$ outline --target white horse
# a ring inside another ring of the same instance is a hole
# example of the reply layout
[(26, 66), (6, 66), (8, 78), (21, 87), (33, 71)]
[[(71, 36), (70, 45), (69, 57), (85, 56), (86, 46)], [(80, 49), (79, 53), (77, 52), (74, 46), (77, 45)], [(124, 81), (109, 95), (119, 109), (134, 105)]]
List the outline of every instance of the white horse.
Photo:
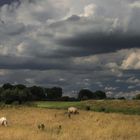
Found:
[(6, 117), (1, 117), (0, 120), (0, 125), (2, 125), (6, 127), (7, 127), (7, 123), (8, 125)]

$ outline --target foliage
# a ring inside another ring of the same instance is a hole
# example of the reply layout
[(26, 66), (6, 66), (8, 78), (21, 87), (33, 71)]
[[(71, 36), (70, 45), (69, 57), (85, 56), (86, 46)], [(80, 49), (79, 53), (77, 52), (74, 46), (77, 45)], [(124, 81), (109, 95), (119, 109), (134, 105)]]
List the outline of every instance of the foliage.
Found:
[(13, 89), (14, 86), (9, 83), (4, 84), (2, 87), (4, 90), (10, 89)]
[(26, 89), (26, 86), (22, 84), (18, 84), (13, 87), (16, 88), (17, 88), (21, 90)]
[(106, 93), (102, 91), (99, 91), (93, 92), (87, 89), (84, 89), (80, 90), (80, 91), (78, 95), (78, 99), (81, 100), (95, 99), (105, 99), (106, 97)]
[(21, 90), (17, 88), (16, 88), (11, 90), (9, 89), (3, 90), (0, 95), (1, 100), (5, 102), (7, 104), (11, 104), (11, 103), (16, 101), (19, 102), (20, 105), (21, 103), (29, 100), (31, 95), (30, 94), (27, 89)]
[(118, 100), (125, 100), (125, 97), (118, 97)]
[(140, 94), (137, 94), (134, 99), (139, 100), (140, 100)]
[(43, 88), (42, 87), (34, 86), (32, 87), (30, 87), (29, 90), (32, 96), (32, 100), (42, 100), (46, 98), (45, 92)]
[(1, 88), (0, 86), (0, 101), (2, 101), (7, 104), (13, 104), (11, 103), (16, 102), (16, 105), (18, 101), (19, 103), (19, 104), (29, 101), (35, 101), (48, 100), (46, 99), (53, 100), (58, 100), (62, 98), (62, 88), (58, 87), (49, 88), (49, 89), (38, 86), (26, 87), (26, 86), (22, 84), (12, 85), (9, 83), (4, 84)]
[(91, 108), (88, 104), (85, 109), (86, 109), (88, 112)]
[(58, 87), (54, 87), (52, 88), (46, 88), (45, 91), (47, 95), (47, 99), (58, 99), (62, 97), (62, 88)]
[(83, 100), (88, 99), (92, 99), (93, 97), (93, 92), (87, 89), (84, 89), (80, 90), (80, 91), (78, 95), (78, 99)]
[(96, 98), (99, 99), (105, 99), (106, 97), (106, 93), (102, 91), (98, 90), (100, 91), (97, 91), (93, 93), (95, 98), (96, 100)]

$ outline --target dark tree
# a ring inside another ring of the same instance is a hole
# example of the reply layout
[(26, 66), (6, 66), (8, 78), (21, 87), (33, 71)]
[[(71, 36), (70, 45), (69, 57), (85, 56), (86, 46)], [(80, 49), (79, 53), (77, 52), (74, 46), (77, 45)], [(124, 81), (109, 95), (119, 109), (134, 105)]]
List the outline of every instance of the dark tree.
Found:
[(140, 100), (140, 94), (137, 94), (134, 99), (139, 100)]
[(32, 100), (42, 100), (46, 98), (46, 96), (43, 88), (38, 86), (32, 86), (34, 87), (30, 87), (29, 90), (31, 92), (32, 96)]
[(52, 88), (46, 88), (45, 90), (47, 97), (47, 99), (57, 99), (62, 97), (62, 88), (58, 87), (54, 87)]
[(13, 87), (16, 88), (17, 88), (21, 90), (26, 89), (26, 86), (22, 84), (18, 84)]
[(118, 100), (125, 100), (125, 97), (118, 97)]
[(9, 89), (13, 89), (15, 87), (9, 83), (7, 83), (2, 86), (2, 87), (4, 90)]
[(94, 95), (96, 99), (106, 99), (106, 93), (102, 91), (99, 90), (99, 91), (94, 92)]
[(32, 100), (32, 96), (29, 90), (26, 88), (27, 89), (18, 90), (18, 99), (20, 102), (24, 102)]
[(1, 97), (2, 101), (3, 101), (7, 104), (11, 104), (13, 102), (18, 100), (18, 95), (16, 91), (8, 89), (5, 90), (4, 89), (1, 95)]
[(81, 92), (78, 93), (78, 99), (81, 100), (92, 99), (93, 97), (93, 92), (87, 89), (83, 89), (79, 91)]
[(27, 101), (31, 99), (31, 95), (29, 91), (28, 90), (28, 89), (21, 90), (17, 88), (15, 89), (11, 89), (13, 90), (7, 89), (8, 90), (3, 90), (0, 95), (1, 100), (5, 102), (6, 104), (10, 104), (16, 101), (17, 102), (20, 104)]

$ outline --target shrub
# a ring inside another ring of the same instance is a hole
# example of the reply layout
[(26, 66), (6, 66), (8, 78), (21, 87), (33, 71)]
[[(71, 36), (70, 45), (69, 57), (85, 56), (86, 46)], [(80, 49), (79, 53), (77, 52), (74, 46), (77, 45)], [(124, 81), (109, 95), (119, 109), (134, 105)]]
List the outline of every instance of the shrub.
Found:
[(20, 105), (20, 102), (19, 101), (16, 101), (12, 102), (12, 105)]
[(105, 112), (106, 110), (106, 108), (104, 107), (100, 107), (99, 110), (101, 112)]
[(140, 94), (137, 94), (135, 98), (136, 100), (140, 100)]
[(90, 106), (86, 106), (85, 110), (86, 109), (88, 111), (91, 109)]

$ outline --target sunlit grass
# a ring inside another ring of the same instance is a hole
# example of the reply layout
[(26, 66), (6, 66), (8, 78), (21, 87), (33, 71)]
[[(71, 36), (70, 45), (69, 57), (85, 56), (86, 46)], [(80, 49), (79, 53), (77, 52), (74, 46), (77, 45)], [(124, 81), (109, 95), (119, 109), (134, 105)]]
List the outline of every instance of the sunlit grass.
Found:
[[(75, 115), (70, 118), (65, 114), (64, 115), (65, 110), (60, 110), (52, 109), (54, 110), (40, 108), (26, 107), (21, 107), (13, 108), (15, 107), (11, 108), (5, 108), (0, 110), (0, 116), (6, 116), (8, 120), (9, 124), (9, 126), (8, 127), (4, 127), (0, 126), (0, 140), (139, 140), (140, 138), (140, 116), (134, 115), (113, 114), (101, 113), (86, 111), (81, 111), (80, 109), (80, 113), (79, 115)], [(37, 125), (41, 123), (45, 124), (45, 129), (40, 131), (37, 127)], [(59, 129), (59, 125), (61, 125), (63, 129), (59, 130)]]
[(93, 111), (101, 112), (105, 112), (110, 113), (108, 112), (112, 112), (116, 113), (115, 112), (127, 114), (136, 114), (140, 115), (140, 100), (92, 100), (88, 101), (74, 102), (51, 102), (47, 101), (37, 102), (34, 103), (38, 106), (36, 107), (40, 107), (52, 109), (66, 109), (70, 106), (74, 106), (84, 110), (86, 109), (86, 106), (90, 106), (90, 109)]
[(35, 102), (37, 105), (37, 107), (41, 107), (53, 109), (66, 109), (70, 106), (81, 106), (81, 102), (58, 102), (46, 101), (48, 102), (44, 101), (39, 101), (41, 102)]

